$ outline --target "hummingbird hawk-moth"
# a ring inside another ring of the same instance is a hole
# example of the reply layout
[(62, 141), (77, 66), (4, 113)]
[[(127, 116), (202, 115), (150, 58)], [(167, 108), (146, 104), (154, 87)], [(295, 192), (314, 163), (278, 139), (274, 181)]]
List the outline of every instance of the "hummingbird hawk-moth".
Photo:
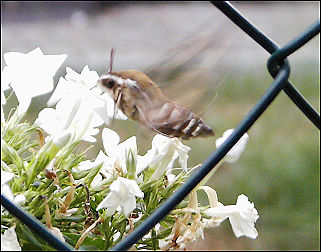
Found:
[(100, 77), (97, 84), (101, 88), (104, 94), (106, 91), (113, 99), (115, 103), (115, 108), (119, 109), (128, 117), (134, 120), (156, 132), (169, 137), (178, 137), (184, 139), (188, 139), (192, 137), (205, 137), (214, 135), (214, 131), (210, 127), (205, 124), (201, 118), (195, 115), (192, 111), (177, 104), (166, 97), (158, 86), (145, 74), (137, 70), (125, 70), (117, 72), (112, 72), (112, 67), (114, 51), (112, 48), (109, 73)]

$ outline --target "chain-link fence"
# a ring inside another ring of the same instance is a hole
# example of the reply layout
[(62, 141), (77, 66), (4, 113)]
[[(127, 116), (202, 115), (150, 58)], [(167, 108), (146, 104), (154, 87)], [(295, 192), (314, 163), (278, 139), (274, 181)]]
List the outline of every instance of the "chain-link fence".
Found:
[[(276, 97), (283, 90), (294, 103), (316, 127), (320, 129), (320, 117), (318, 113), (290, 82), (288, 79), (291, 69), (287, 57), (320, 33), (320, 20), (317, 21), (297, 37), (281, 48), (251, 23), (228, 2), (211, 2), (232, 21), (267, 51), (271, 54), (267, 64), (268, 69), (274, 80), (263, 95), (248, 114), (244, 118), (227, 140), (214, 152), (206, 159), (201, 167), (174, 194), (148, 217), (146, 220), (115, 246), (111, 250), (121, 251), (128, 249), (148, 232), (184, 199), (219, 162), (238, 141), (252, 126)], [(41, 237), (45, 239), (50, 245), (59, 250), (73, 250), (73, 248), (67, 244), (62, 242), (50, 233), (46, 227), (35, 218), (16, 205), (1, 193), (1, 203), (9, 212), (15, 216)]]

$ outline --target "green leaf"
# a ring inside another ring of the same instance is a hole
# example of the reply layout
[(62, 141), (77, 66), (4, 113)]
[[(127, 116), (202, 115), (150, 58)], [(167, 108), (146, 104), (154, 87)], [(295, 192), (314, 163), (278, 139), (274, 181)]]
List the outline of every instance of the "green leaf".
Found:
[(85, 183), (88, 187), (90, 185), (94, 178), (99, 172), (103, 164), (102, 162), (101, 164), (97, 165), (91, 169), (90, 170), (89, 174), (85, 177), (84, 181), (84, 185)]

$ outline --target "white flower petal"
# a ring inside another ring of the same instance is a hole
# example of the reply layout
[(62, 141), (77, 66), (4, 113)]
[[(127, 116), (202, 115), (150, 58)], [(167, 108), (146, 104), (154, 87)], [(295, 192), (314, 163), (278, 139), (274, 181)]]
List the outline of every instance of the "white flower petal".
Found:
[(21, 248), (19, 242), (18, 242), (16, 233), (14, 227), (12, 227), (7, 230), (5, 230), (4, 234), (1, 234), (1, 251), (21, 251)]
[(111, 157), (112, 156), (113, 156), (116, 150), (116, 148), (120, 140), (120, 138), (116, 132), (108, 128), (104, 128), (102, 132), (102, 139), (104, 148), (107, 155)]
[(186, 172), (187, 172), (187, 163), (188, 157), (189, 157), (187, 153), (189, 150), (187, 151), (183, 149), (177, 149), (179, 158), (179, 162), (180, 164), (182, 169)]
[[(126, 120), (127, 118), (127, 116), (123, 114), (123, 112), (122, 111), (118, 109), (114, 110), (115, 103), (113, 99), (106, 93), (99, 95), (98, 100), (99, 98), (102, 102), (102, 106), (98, 106), (94, 109), (96, 113), (100, 116), (106, 125), (109, 125), (111, 120), (111, 119), (115, 119)], [(115, 111), (115, 115), (114, 113)]]
[(88, 65), (86, 65), (82, 70), (80, 74), (79, 74), (67, 66), (66, 71), (67, 73), (65, 77), (68, 80), (75, 82), (77, 82), (85, 87), (89, 89), (95, 86), (96, 85), (99, 78), (99, 76), (96, 71), (90, 71)]
[[(14, 196), (9, 185), (5, 184), (8, 183), (14, 176), (14, 174), (10, 172), (7, 172), (1, 169), (1, 193), (2, 193), (7, 197), (12, 200), (14, 199)], [(2, 165), (6, 167), (8, 166), (1, 160)]]
[(79, 74), (75, 71), (69, 67), (66, 67), (66, 74), (65, 79), (67, 80), (71, 80), (76, 82), (80, 82), (82, 80), (81, 75), (82, 74)]
[(25, 113), (27, 110), (31, 102), (32, 97), (24, 94), (23, 90), (16, 89), (15, 92), (16, 95), (19, 102), (18, 109), (18, 113), (21, 114)]
[(97, 82), (99, 78), (99, 77), (98, 73), (95, 71), (90, 71), (88, 65), (86, 65), (83, 69), (81, 73), (81, 74), (83, 77), (84, 84), (85, 82), (87, 86), (89, 88), (95, 87), (93, 86), (97, 85)]
[[(104, 128), (102, 134), (102, 139), (104, 147), (106, 153), (110, 159), (110, 164), (113, 166), (120, 166), (123, 172), (127, 174), (127, 167), (126, 162), (127, 158), (133, 158), (133, 162), (137, 163), (137, 150), (136, 137), (134, 136), (131, 137), (119, 144), (118, 144), (120, 139), (117, 133), (114, 131), (110, 129), (106, 128)], [(132, 156), (129, 156), (130, 151), (132, 154)]]
[(75, 139), (81, 139), (87, 141), (94, 142), (97, 140), (93, 136), (97, 134), (99, 130), (95, 128), (102, 124), (103, 122), (99, 116), (94, 113), (93, 108), (96, 105), (95, 102), (101, 102), (96, 99), (96, 100), (89, 94), (80, 89), (75, 89), (74, 92), (64, 96), (57, 102), (56, 109), (46, 108), (40, 112), (37, 120), (35, 121), (49, 134), (56, 134), (67, 129), (72, 130), (74, 135), (75, 135)]
[(242, 236), (246, 236), (252, 239), (256, 239), (256, 238), (258, 235), (258, 233), (254, 226), (254, 222), (249, 221), (249, 220), (237, 218), (237, 217), (232, 216), (230, 217), (229, 217), (231, 225), (236, 237), (238, 238)]
[(117, 194), (111, 192), (100, 202), (96, 209), (96, 211), (99, 211), (100, 209), (107, 208), (111, 208), (111, 210), (110, 211), (114, 213), (116, 209), (120, 204), (120, 199)]
[(136, 200), (134, 195), (130, 194), (128, 194), (126, 200), (126, 204), (120, 204), (125, 216), (129, 216), (129, 215), (136, 207)]
[(154, 154), (150, 151), (149, 151), (143, 156), (137, 155), (137, 159), (136, 172), (137, 174), (141, 173), (144, 169), (148, 167), (154, 159)]
[(177, 177), (173, 174), (169, 173), (171, 174), (167, 174), (168, 185), (169, 184), (170, 185), (175, 182)]
[(11, 83), (11, 79), (13, 79), (14, 74), (12, 70), (12, 69), (7, 66), (4, 66), (4, 67), (1, 74), (1, 89), (5, 90), (10, 88), (9, 84)]
[(1, 187), (1, 193), (5, 195), (5, 196), (11, 200), (15, 199), (14, 198), (14, 196), (11, 189), (9, 185), (5, 184), (2, 184)]
[(52, 106), (56, 104), (61, 98), (67, 94), (71, 93), (74, 87), (73, 86), (73, 85), (62, 77), (61, 76), (56, 87), (53, 93), (49, 99), (47, 103), (48, 106)]
[(58, 133), (52, 135), (53, 140), (53, 144), (57, 146), (57, 147), (61, 149), (62, 148), (65, 146), (66, 146), (70, 139), (72, 139), (73, 135), (72, 131), (69, 129), (58, 132)]
[(1, 79), (2, 82), (1, 85), (2, 83), (1, 88), (1, 122), (3, 122), (4, 124), (5, 121), (3, 109), (3, 105), (6, 104), (6, 98), (4, 94), (3, 88), (4, 84), (3, 85), (3, 80)]
[(50, 230), (51, 233), (55, 235), (58, 239), (64, 242), (65, 242), (64, 236), (63, 235), (59, 228), (55, 227), (51, 227)]
[(225, 206), (221, 206), (210, 208), (205, 211), (205, 214), (214, 217), (229, 218), (231, 225), (236, 237), (245, 236), (254, 239), (256, 238), (258, 234), (256, 229), (255, 229), (254, 225), (258, 218), (259, 218), (257, 210), (254, 208), (254, 204), (248, 201), (248, 198), (244, 195), (239, 195), (236, 205)]
[[(1, 170), (1, 185), (2, 185), (10, 181), (14, 176), (14, 174), (10, 172), (8, 172)], [(4, 163), (2, 160), (0, 161)]]
[(87, 160), (80, 162), (78, 166), (73, 168), (71, 172), (77, 172), (87, 170), (89, 170), (98, 165), (103, 164), (96, 176), (94, 178), (90, 185), (91, 188), (99, 187), (101, 182), (103, 178), (101, 174), (102, 174), (107, 178), (105, 179), (110, 179), (114, 171), (114, 168), (110, 166), (110, 158), (108, 157), (100, 150), (95, 160), (93, 161)]
[(39, 48), (38, 48), (26, 54), (15, 52), (4, 53), (4, 58), (7, 65), (3, 72), (4, 76), (5, 84), (10, 83), (16, 95), (19, 102), (19, 113), (27, 112), (32, 97), (46, 93), (52, 90), (53, 86), (53, 77), (60, 66), (68, 55), (44, 55)]
[(39, 124), (40, 127), (49, 134), (50, 134), (54, 133), (57, 129), (57, 126), (56, 121), (60, 120), (59, 116), (57, 114), (55, 109), (51, 108), (44, 108), (43, 110), (39, 112), (38, 117), (36, 120), (36, 123)]
[(121, 143), (117, 146), (117, 151), (119, 151), (124, 150), (129, 151), (130, 148), (135, 156), (137, 155), (137, 149), (136, 138), (137, 137), (133, 136), (129, 138), (128, 139)]
[(19, 194), (15, 196), (14, 201), (15, 203), (21, 206), (22, 206), (24, 205), (26, 201), (26, 197), (22, 194)]
[(176, 138), (171, 138), (158, 134), (153, 137), (152, 143), (152, 148), (149, 155), (154, 155), (152, 158), (148, 156), (149, 158), (153, 159), (149, 165), (154, 167), (154, 173), (150, 180), (155, 180), (164, 175), (164, 173), (169, 174), (173, 166), (175, 159), (176, 161), (177, 157), (182, 169), (187, 172), (188, 153), (191, 148), (183, 144)]
[[(233, 163), (237, 161), (239, 158), (241, 154), (245, 149), (249, 137), (247, 133), (245, 133), (239, 140), (226, 155), (224, 159), (225, 161), (229, 163)], [(230, 129), (226, 131), (225, 131), (222, 137), (217, 139), (215, 143), (217, 148), (233, 133), (234, 129)]]
[(133, 180), (125, 179), (127, 178), (121, 178), (121, 177), (118, 179), (122, 180), (123, 184), (127, 186), (129, 192), (137, 197), (142, 198), (144, 197), (144, 193), (141, 190), (137, 184), (137, 182)]
[[(117, 159), (119, 160), (122, 167), (122, 168), (127, 170), (126, 163), (127, 158), (134, 158), (134, 162), (135, 161), (137, 156), (137, 151), (136, 138), (134, 135), (123, 142), (119, 144), (116, 148), (116, 152), (118, 157)], [(130, 150), (133, 156), (129, 156)], [(129, 160), (129, 162), (132, 162), (132, 160)]]
[(110, 215), (114, 213), (116, 209), (120, 206), (121, 211), (127, 216), (135, 209), (136, 205), (136, 200), (135, 196), (138, 197), (143, 197), (144, 195), (138, 186), (136, 181), (127, 179), (122, 177), (118, 177), (110, 186), (110, 192), (107, 196), (98, 206), (96, 210), (102, 209), (103, 208), (107, 208), (108, 212)]

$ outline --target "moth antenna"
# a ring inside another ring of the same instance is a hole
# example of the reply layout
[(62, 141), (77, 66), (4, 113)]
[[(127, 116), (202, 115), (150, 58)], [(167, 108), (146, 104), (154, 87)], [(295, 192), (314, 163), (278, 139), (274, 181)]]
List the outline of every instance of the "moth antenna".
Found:
[(112, 71), (113, 59), (114, 59), (115, 49), (113, 48), (111, 49), (110, 60), (110, 64), (109, 73), (113, 72)]

